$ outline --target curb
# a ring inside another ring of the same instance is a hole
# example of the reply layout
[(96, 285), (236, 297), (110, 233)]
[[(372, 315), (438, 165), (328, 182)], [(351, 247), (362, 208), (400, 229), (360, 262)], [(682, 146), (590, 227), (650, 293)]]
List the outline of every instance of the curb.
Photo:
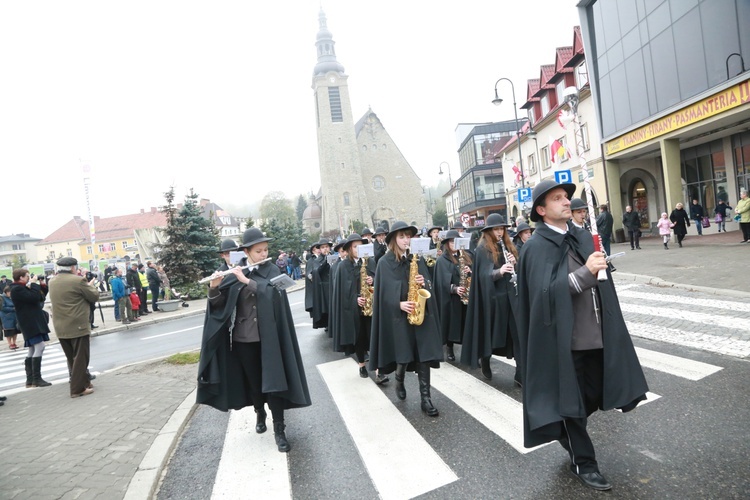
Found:
[(660, 287), (680, 289), (690, 291), (695, 291), (715, 295), (746, 299), (750, 299), (750, 292), (701, 286), (681, 283), (675, 283), (663, 280), (661, 278), (645, 275), (617, 272), (616, 279), (622, 278), (626, 281), (631, 281), (639, 283), (649, 284)]
[(142, 324), (135, 322), (128, 325), (121, 324), (107, 329), (101, 332), (93, 331), (91, 333), (91, 337), (95, 337), (121, 331), (132, 330), (147, 326), (148, 325), (159, 323), (178, 318), (181, 318), (205, 314), (205, 308), (196, 308), (183, 314), (153, 318), (149, 322)]
[(194, 389), (182, 402), (159, 432), (156, 438), (146, 453), (129, 484), (124, 497), (125, 500), (134, 500), (151, 499), (155, 493), (164, 468), (180, 437), (184, 428), (198, 406), (195, 404), (197, 389)]

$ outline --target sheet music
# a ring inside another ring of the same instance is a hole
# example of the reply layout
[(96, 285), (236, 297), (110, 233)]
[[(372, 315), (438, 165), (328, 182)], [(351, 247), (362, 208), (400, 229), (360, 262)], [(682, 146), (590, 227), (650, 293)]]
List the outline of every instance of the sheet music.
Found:
[(359, 258), (374, 257), (374, 248), (372, 243), (368, 244), (362, 244), (357, 247), (357, 253)]
[(454, 239), (454, 246), (456, 250), (466, 250), (470, 249), (470, 238), (466, 237), (467, 238), (461, 237), (463, 238), (458, 238)]
[(326, 260), (329, 265), (333, 265), (336, 262), (340, 260), (338, 253), (334, 253), (336, 254), (331, 254), (326, 256)]
[(281, 275), (275, 277), (270, 280), (271, 285), (272, 285), (280, 290), (285, 290), (294, 285), (295, 285), (295, 281), (291, 279), (288, 275), (284, 274), (279, 274)]
[(410, 249), (411, 253), (416, 254), (421, 254), (429, 251), (430, 244), (431, 240), (428, 238), (412, 238), (410, 244)]
[(245, 257), (245, 255), (244, 251), (231, 251), (230, 254), (230, 265), (234, 266), (239, 264), (241, 260)]

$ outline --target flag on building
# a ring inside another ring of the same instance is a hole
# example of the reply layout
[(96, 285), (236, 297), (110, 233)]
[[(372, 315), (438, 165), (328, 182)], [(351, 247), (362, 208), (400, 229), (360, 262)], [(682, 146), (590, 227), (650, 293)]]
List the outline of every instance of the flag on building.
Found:
[(570, 154), (566, 147), (558, 140), (552, 140), (550, 137), (550, 147), (551, 161), (554, 166), (558, 167), (563, 160), (572, 158)]

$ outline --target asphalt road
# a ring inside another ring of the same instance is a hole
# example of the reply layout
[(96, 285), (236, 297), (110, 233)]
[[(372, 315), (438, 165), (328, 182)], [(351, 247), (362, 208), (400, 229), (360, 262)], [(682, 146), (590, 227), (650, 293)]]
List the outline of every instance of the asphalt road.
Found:
[[(433, 374), (433, 402), (440, 411), (439, 418), (428, 418), (420, 411), (416, 375), (407, 376), (407, 401), (396, 399), (392, 382), (382, 387), (359, 377), (355, 363), (332, 351), (330, 338), (321, 330), (313, 330), (301, 303), (302, 293), (292, 293), (290, 299), (313, 403), (312, 407), (286, 412), (287, 434), (293, 449), (287, 456), (274, 451), (272, 432), (257, 436), (251, 424), (239, 432), (232, 423), (242, 412), (223, 413), (203, 406), (196, 411), (172, 457), (157, 497), (163, 499), (231, 498), (231, 487), (241, 487), (240, 498), (407, 498), (594, 498), (598, 494), (585, 488), (567, 470), (567, 454), (554, 443), (532, 450), (518, 450), (512, 428), (521, 422), (502, 422), (507, 415), (514, 415), (522, 395), (512, 382), (513, 367), (493, 359), (494, 378), (486, 384), (479, 373), (446, 363)], [(629, 414), (598, 412), (588, 423), (602, 472), (614, 486), (613, 495), (618, 498), (746, 498), (750, 487), (748, 468), (750, 461), (750, 379), (747, 305), (738, 299), (720, 299), (699, 293), (622, 284), (621, 301), (651, 389), (650, 401)], [(279, 469), (288, 489), (282, 496), (274, 488), (271, 469)], [(190, 328), (199, 318), (188, 318), (168, 331)], [(247, 477), (260, 469), (266, 481), (247, 483)], [(228, 481), (224, 471), (233, 465), (241, 472)], [(507, 409), (491, 415), (496, 402)], [(239, 455), (227, 451), (242, 442)], [(666, 316), (654, 315), (653, 306)], [(378, 455), (388, 458), (378, 463)]]

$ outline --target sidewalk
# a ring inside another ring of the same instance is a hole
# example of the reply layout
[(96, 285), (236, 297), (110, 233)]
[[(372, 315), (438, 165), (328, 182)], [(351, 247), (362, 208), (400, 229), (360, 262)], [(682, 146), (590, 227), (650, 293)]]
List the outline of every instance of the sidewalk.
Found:
[[(0, 439), (0, 499), (96, 499), (109, 500), (123, 498), (138, 500), (150, 498), (158, 484), (161, 473), (182, 430), (194, 410), (197, 365), (176, 366), (159, 361), (131, 365), (101, 374), (92, 382), (96, 389), (92, 395), (75, 399), (70, 399), (67, 381), (45, 388), (23, 389), (3, 393), (9, 398), (0, 409), (0, 428), (7, 430)], [(173, 312), (153, 313), (130, 325), (114, 322), (112, 307), (103, 307), (105, 323), (101, 323), (98, 307), (96, 324), (101, 326), (93, 332), (97, 336), (206, 312), (206, 299), (189, 301), (190, 306)], [(302, 279), (288, 293), (305, 288)], [(0, 356), (7, 352), (7, 346), (3, 345)], [(51, 333), (52, 343), (58, 340)]]

